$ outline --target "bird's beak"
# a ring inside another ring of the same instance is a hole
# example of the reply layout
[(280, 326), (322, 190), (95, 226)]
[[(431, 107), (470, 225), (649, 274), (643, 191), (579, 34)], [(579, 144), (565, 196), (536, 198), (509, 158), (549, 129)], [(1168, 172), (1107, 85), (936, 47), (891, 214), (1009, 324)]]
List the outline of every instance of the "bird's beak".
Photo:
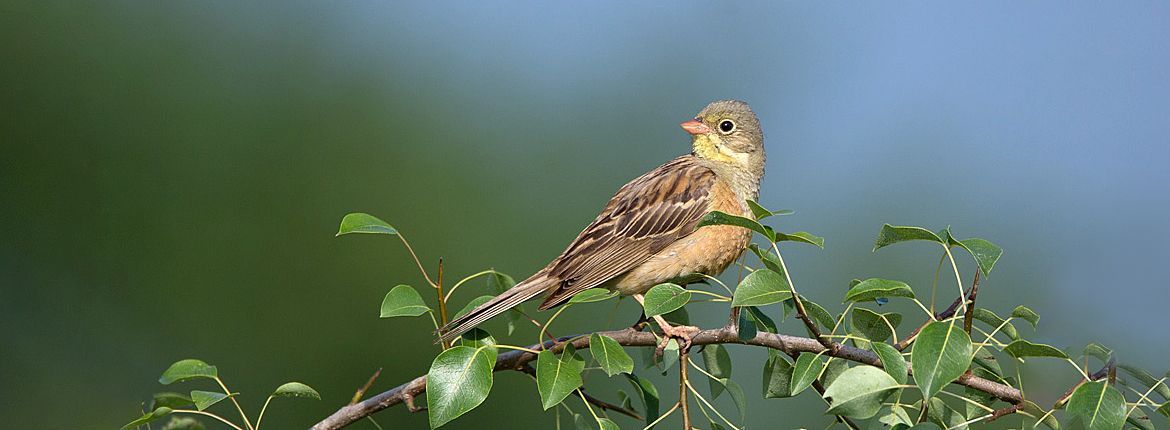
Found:
[(709, 127), (701, 122), (697, 118), (681, 123), (680, 125), (685, 131), (692, 135), (698, 135), (707, 133), (711, 131)]

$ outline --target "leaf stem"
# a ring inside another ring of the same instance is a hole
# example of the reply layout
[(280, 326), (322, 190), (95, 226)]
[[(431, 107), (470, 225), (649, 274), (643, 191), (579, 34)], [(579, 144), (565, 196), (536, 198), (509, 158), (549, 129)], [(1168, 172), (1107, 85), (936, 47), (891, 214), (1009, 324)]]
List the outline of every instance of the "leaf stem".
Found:
[(231, 392), (220, 378), (217, 376), (213, 378), (216, 380), (216, 381), (224, 391), (225, 394), (229, 396), (229, 398), (235, 406), (241, 417), (244, 421), (247, 428), (251, 430), (254, 430), (254, 428), (248, 419), (242, 408)]
[(259, 430), (262, 419), (270, 402), (274, 398), (271, 394), (266, 400), (259, 414), (255, 426), (255, 430)]
[(436, 283), (432, 281), (427, 272), (424, 268), (412, 247), (402, 234), (400, 231), (397, 235), (400, 239), (416, 264), (420, 272), (428, 284), (434, 288), (438, 287)]
[(469, 281), (475, 278), (489, 274), (499, 273), (493, 269), (488, 269), (468, 276), (462, 279), (452, 286), (446, 294), (444, 299), (449, 301), (452, 295), (460, 286)]
[(679, 403), (675, 403), (669, 410), (649, 424), (641, 430), (648, 430), (652, 428), (680, 407)]

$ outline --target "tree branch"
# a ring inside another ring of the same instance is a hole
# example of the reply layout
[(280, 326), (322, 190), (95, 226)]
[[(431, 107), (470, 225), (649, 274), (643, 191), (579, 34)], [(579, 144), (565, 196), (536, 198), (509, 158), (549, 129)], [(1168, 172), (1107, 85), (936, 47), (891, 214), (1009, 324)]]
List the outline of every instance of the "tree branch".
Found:
[[(860, 363), (881, 367), (881, 361), (873, 352), (841, 344), (832, 351), (827, 351), (818, 340), (810, 338), (761, 332), (754, 338), (748, 340), (740, 339), (735, 329), (729, 325), (721, 328), (704, 330), (695, 335), (692, 341), (693, 345), (722, 344), (740, 344), (770, 348), (793, 354), (803, 352), (818, 353)], [(409, 397), (416, 397), (426, 391), (426, 375), (416, 378), (404, 384), (352, 405), (345, 406), (312, 427), (313, 430), (326, 430), (339, 429), (383, 409), (402, 403)], [(1022, 394), (1018, 389), (966, 373), (954, 383), (987, 393), (1003, 401), (1014, 404), (1022, 401)], [(597, 333), (612, 338), (623, 346), (642, 347), (657, 347), (658, 340), (653, 333), (641, 332), (628, 327), (627, 329)], [(494, 371), (520, 370), (530, 362), (536, 359), (536, 355), (525, 351), (513, 350), (499, 354)], [(562, 337), (559, 343), (548, 341), (527, 347), (533, 350), (550, 349), (555, 352), (563, 349), (570, 339), (577, 350), (589, 347), (589, 336)]]

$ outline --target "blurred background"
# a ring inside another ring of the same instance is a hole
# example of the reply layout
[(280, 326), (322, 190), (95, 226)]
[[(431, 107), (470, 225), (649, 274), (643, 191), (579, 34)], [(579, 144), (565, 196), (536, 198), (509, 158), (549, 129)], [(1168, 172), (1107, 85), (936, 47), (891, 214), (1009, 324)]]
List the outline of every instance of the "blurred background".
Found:
[[(306, 428), (342, 405), (376, 368), (385, 368), (373, 390), (382, 391), (425, 372), (435, 352), (428, 319), (377, 319), (381, 297), (396, 284), (425, 285), (399, 243), (387, 237), (333, 237), (342, 215), (358, 210), (378, 215), (402, 230), (428, 265), (444, 257), (448, 280), (493, 267), (522, 279), (561, 251), (621, 184), (690, 148), (678, 125), (713, 99), (740, 98), (752, 103), (767, 133), (768, 165), (761, 200), (767, 206), (798, 211), (775, 222), (780, 230), (807, 230), (827, 237), (826, 250), (793, 244), (786, 252), (798, 289), (835, 312), (851, 278), (882, 277), (906, 280), (925, 297), (938, 260), (935, 248), (909, 244), (870, 253), (882, 222), (952, 228), (957, 236), (989, 238), (1007, 251), (979, 294), (979, 303), (1003, 315), (1022, 302), (1042, 315), (1034, 340), (1079, 350), (1093, 339), (1115, 348), (1122, 361), (1165, 371), (1170, 229), (1170, 6), (1157, 1), (1100, 4), (991, 2), (974, 7), (922, 3), (818, 5), (792, 2), (585, 3), (540, 8), (525, 3), (387, 4), (372, 2), (108, 2), (77, 4), (20, 0), (0, 3), (0, 333), (0, 413), (3, 422), (22, 428), (116, 428), (138, 415), (140, 404), (157, 391), (211, 388), (198, 383), (162, 388), (155, 379), (174, 360), (195, 356), (213, 364), (253, 414), (273, 387), (292, 379), (318, 388), (324, 401), (275, 401), (264, 421), (271, 428)], [(819, 398), (807, 393), (792, 401), (762, 400), (758, 394), (764, 352), (732, 347), (737, 377), (749, 396), (749, 427), (824, 428), (830, 421)], [(498, 374), (492, 397), (449, 428), (553, 427), (526, 375)], [(629, 324), (638, 310), (628, 301), (582, 306), (563, 315), (555, 332), (575, 332)], [(1076, 380), (1071, 367), (1058, 362), (1024, 374), (1025, 387), (1044, 405)], [(427, 417), (398, 408), (374, 416), (385, 428), (423, 428)], [(694, 305), (692, 321), (711, 326), (725, 321), (725, 306)], [(489, 291), (477, 281), (455, 299), (457, 305)], [(595, 394), (614, 400), (604, 377), (586, 380)], [(508, 340), (531, 344), (537, 334), (526, 326)], [(664, 398), (673, 396), (672, 377), (659, 379)], [(790, 319), (783, 330), (802, 332)]]

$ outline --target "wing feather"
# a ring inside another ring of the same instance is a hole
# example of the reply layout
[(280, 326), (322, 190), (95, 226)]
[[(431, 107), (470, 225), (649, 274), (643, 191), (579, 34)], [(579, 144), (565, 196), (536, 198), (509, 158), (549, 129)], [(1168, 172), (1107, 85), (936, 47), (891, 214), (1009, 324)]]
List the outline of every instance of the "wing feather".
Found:
[(673, 160), (624, 185), (605, 207), (600, 215), (573, 241), (562, 255), (549, 266), (549, 275), (561, 280), (560, 285), (552, 291), (539, 308), (546, 309), (560, 304), (579, 291), (595, 287), (634, 268), (674, 241), (692, 233), (699, 220), (707, 211), (711, 204), (710, 191), (716, 180), (715, 173), (697, 161), (694, 156), (687, 155)]

